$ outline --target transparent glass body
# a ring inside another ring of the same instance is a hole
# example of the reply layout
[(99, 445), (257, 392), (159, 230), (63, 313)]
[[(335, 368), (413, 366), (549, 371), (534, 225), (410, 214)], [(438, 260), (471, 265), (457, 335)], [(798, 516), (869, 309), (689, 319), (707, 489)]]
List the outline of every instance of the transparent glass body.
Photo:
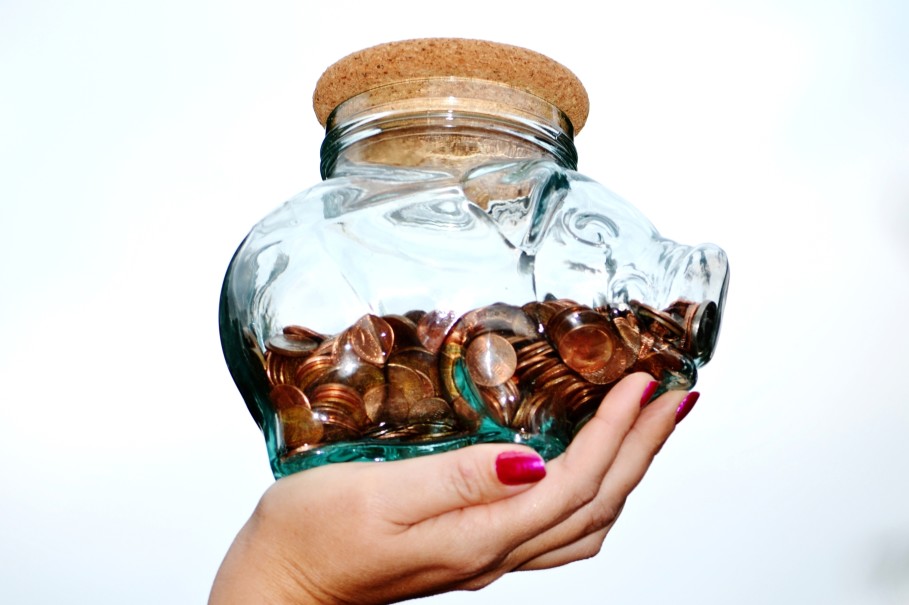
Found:
[(395, 84), (361, 94), (338, 107), (330, 117), (322, 150), (322, 182), (300, 193), (260, 221), (241, 244), (228, 268), (221, 295), (220, 326), (225, 359), (251, 414), (261, 428), (275, 477), (331, 462), (406, 458), (484, 442), (525, 442), (548, 459), (561, 453), (615, 382), (632, 371), (649, 371), (665, 389), (691, 387), (716, 346), (728, 279), (725, 252), (713, 245), (687, 246), (662, 238), (640, 211), (578, 171), (571, 124), (557, 108), (527, 93), (488, 81), (441, 78)]

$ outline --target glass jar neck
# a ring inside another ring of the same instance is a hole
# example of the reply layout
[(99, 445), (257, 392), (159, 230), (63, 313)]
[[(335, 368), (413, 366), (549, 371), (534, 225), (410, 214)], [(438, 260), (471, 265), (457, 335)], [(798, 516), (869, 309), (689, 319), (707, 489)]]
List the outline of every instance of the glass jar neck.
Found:
[(400, 82), (361, 93), (338, 106), (327, 119), (326, 136), (321, 147), (321, 172), (323, 178), (339, 176), (351, 168), (365, 165), (382, 165), (443, 171), (457, 175), (486, 162), (533, 159), (549, 159), (568, 169), (577, 169), (577, 154), (573, 141), (573, 127), (565, 114), (552, 104), (531, 94), (500, 83), (462, 78), (434, 78)]

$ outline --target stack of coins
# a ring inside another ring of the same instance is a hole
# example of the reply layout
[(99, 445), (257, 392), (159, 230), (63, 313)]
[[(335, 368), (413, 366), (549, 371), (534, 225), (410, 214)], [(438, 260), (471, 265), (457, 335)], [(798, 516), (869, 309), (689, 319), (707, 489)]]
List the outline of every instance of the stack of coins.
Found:
[(402, 315), (365, 315), (340, 334), (329, 336), (292, 324), (266, 340), (264, 356), (258, 353), (271, 389), (268, 397), (276, 415), (285, 452), (291, 455), (325, 444), (369, 440), (404, 443), (438, 441), (475, 432), (486, 421), (524, 435), (551, 433), (569, 437), (595, 411), (611, 386), (628, 373), (645, 370), (668, 386), (689, 387), (696, 380), (693, 358), (711, 344), (717, 305), (679, 300), (661, 311), (634, 300), (624, 307), (588, 307), (568, 299), (528, 303), (521, 307), (499, 303), (476, 309), (458, 317), (442, 310), (412, 311)]

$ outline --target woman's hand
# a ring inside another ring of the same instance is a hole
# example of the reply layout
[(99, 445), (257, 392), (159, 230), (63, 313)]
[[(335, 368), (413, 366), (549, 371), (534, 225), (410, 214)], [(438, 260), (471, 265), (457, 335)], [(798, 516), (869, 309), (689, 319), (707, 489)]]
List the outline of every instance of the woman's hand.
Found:
[(630, 494), (677, 423), (693, 406), (698, 394), (673, 391), (663, 395), (642, 409), (656, 385), (646, 373), (623, 378), (607, 395), (595, 416), (583, 427), (564, 454), (546, 464), (531, 449), (511, 444), (485, 444), (440, 454), (396, 462), (333, 464), (281, 478), (265, 493), (253, 515), (235, 539), (216, 577), (209, 603), (386, 603), (450, 590), (482, 588), (511, 570), (550, 568), (595, 555)]

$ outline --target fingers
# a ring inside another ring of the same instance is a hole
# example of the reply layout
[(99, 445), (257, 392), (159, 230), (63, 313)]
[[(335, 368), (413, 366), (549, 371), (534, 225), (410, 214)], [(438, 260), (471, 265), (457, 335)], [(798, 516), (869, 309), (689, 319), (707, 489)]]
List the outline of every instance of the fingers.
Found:
[[(508, 521), (497, 521), (496, 526), (510, 551), (528, 542), (534, 543), (538, 536), (547, 534), (550, 529), (559, 525), (589, 503), (598, 495), (605, 475), (612, 465), (626, 436), (631, 429), (640, 412), (641, 395), (652, 379), (646, 374), (635, 374), (624, 379), (613, 388), (604, 400), (597, 413), (578, 434), (566, 453), (547, 464), (547, 478), (525, 492), (493, 503), (484, 510), (464, 510), (464, 516)], [(543, 550), (527, 550), (524, 560), (538, 556)], [(571, 541), (577, 540), (578, 535), (573, 535)]]
[[(404, 526), (408, 526), (460, 509), (495, 502), (527, 490), (546, 475), (545, 463), (539, 455), (528, 447), (506, 444), (484, 444), (449, 452), (382, 465), (385, 485), (396, 494), (394, 505), (387, 510), (389, 520)], [(406, 496), (406, 506), (401, 505), (401, 496)], [(381, 475), (377, 481), (383, 482)]]
[[(509, 499), (527, 490), (546, 473), (541, 458), (529, 448), (513, 445), (485, 444), (432, 456), (402, 461), (383, 467), (396, 494), (413, 494), (406, 509), (389, 511), (401, 525), (412, 525), (448, 512)], [(598, 412), (576, 437), (566, 453), (556, 461), (562, 468), (561, 477), (545, 482), (546, 487), (535, 491), (534, 495), (499, 507), (506, 510), (493, 513), (509, 518), (517, 514), (517, 526), (522, 527), (529, 537), (559, 522), (595, 497), (599, 491), (604, 476), (612, 464), (622, 442), (640, 412), (641, 395), (652, 380), (647, 374), (639, 373), (623, 379), (608, 394)], [(523, 479), (521, 473), (529, 471), (530, 475)], [(513, 539), (518, 540), (523, 536), (515, 535)]]
[(554, 567), (597, 554), (606, 535), (616, 520), (628, 495), (638, 485), (657, 454), (674, 429), (677, 419), (687, 413), (690, 407), (687, 403), (698, 395), (677, 391), (671, 391), (663, 395), (644, 409), (624, 440), (612, 466), (604, 477), (597, 496), (563, 523), (523, 546), (526, 554), (534, 552), (542, 553), (526, 561), (519, 569), (537, 569)]

